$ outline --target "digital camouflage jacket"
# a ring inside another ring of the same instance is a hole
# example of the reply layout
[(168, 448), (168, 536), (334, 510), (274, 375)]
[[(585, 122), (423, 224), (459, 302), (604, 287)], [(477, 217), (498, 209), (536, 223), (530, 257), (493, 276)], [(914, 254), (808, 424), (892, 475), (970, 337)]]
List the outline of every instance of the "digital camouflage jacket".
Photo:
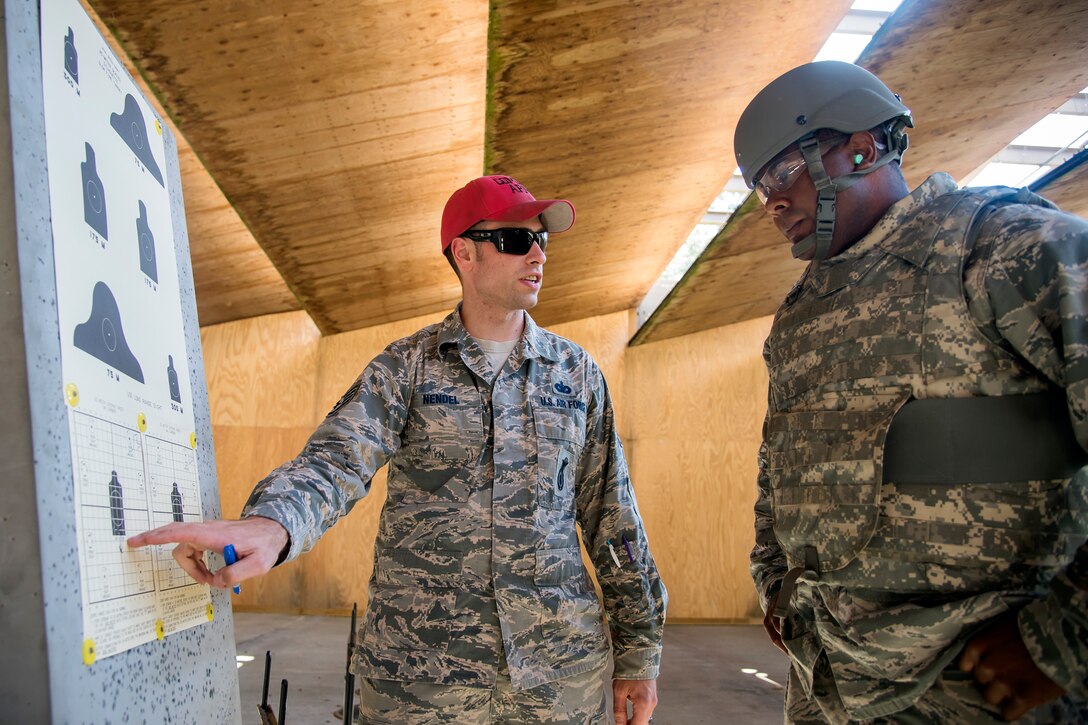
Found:
[[(917, 700), (959, 652), (966, 638), (1004, 611), (1020, 608), (1019, 627), (1034, 659), (1048, 675), (1074, 695), (1088, 695), (1088, 469), (1072, 467), (1076, 474), (970, 478), (973, 462), (961, 452), (941, 450), (966, 431), (956, 431), (918, 452), (916, 458), (954, 461), (946, 471), (935, 467), (933, 479), (897, 480), (885, 471), (885, 448), (893, 421), (915, 401), (1007, 397), (1003, 403), (1051, 394), (1059, 401), (1057, 415), (1081, 461), (1088, 446), (1088, 222), (1046, 207), (1041, 199), (1009, 190), (957, 191), (952, 178), (939, 173), (891, 208), (868, 235), (833, 259), (811, 263), (776, 315), (764, 352), (770, 376), (769, 407), (761, 450), (755, 545), (750, 566), (765, 606), (781, 592), (790, 600), (782, 635), (803, 685), (812, 686), (812, 669), (821, 652), (826, 653), (842, 703), (853, 718), (873, 718), (897, 712)], [(1018, 439), (996, 445), (981, 445), (1015, 463), (1035, 443)], [(801, 575), (792, 594), (782, 584), (790, 569)], [(990, 421), (999, 435), (1011, 428), (1000, 420)]]
[(371, 362), (314, 433), (299, 456), (275, 470), (256, 487), (244, 512), (280, 521), (290, 533), (289, 559), (305, 551), (365, 494), (376, 471), (388, 462), (388, 496), (380, 517), (373, 576), (353, 669), (370, 678), (486, 686), (494, 683), (502, 647), (516, 690), (599, 668), (609, 651), (599, 602), (579, 554), (578, 524), (601, 585), (610, 628), (616, 679), (648, 679), (657, 677), (667, 596), (648, 545), (633, 493), (604, 378), (588, 354), (575, 344), (538, 327), (526, 313), (524, 334), (494, 382), (486, 356), (464, 329), (458, 309), (441, 322), (391, 344)]

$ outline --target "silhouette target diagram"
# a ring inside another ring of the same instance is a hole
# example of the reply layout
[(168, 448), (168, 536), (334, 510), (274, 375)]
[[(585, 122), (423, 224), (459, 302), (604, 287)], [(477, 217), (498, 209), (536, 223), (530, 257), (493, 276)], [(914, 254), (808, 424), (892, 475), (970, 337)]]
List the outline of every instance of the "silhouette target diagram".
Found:
[(83, 186), (83, 197), (85, 221), (99, 234), (105, 239), (108, 239), (108, 230), (104, 189), (102, 181), (97, 172), (95, 151), (89, 143), (85, 143), (85, 161), (81, 163), (81, 174)]
[(99, 282), (94, 286), (90, 316), (87, 321), (76, 326), (74, 333), (74, 345), (115, 369), (139, 382), (144, 384), (144, 378), (141, 366), (126, 341), (121, 321), (119, 308), (111, 290), (104, 282)]
[(124, 109), (121, 114), (111, 114), (110, 121), (111, 125), (160, 185), (165, 186), (162, 174), (151, 152), (145, 121), (135, 97), (130, 94), (126, 94)]

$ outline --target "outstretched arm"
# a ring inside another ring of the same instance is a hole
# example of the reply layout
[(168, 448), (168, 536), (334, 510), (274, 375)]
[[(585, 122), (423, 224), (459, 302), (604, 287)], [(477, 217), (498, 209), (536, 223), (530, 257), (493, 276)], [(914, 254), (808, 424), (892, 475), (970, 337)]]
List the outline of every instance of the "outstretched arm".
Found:
[[(282, 525), (270, 519), (255, 516), (239, 521), (212, 521), (200, 523), (172, 523), (129, 538), (128, 545), (136, 548), (149, 545), (176, 544), (172, 555), (180, 566), (197, 582), (220, 588), (230, 587), (244, 580), (265, 574), (274, 566), (288, 541), (288, 534)], [(221, 554), (228, 543), (234, 546), (238, 556), (238, 561), (213, 573), (208, 568), (203, 557), (205, 551), (215, 551)]]

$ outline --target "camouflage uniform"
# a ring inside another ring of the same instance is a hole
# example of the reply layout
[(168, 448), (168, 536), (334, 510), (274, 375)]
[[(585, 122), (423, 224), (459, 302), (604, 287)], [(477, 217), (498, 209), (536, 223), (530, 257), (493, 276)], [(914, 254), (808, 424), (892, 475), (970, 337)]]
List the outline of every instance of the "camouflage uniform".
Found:
[[(1063, 392), (1077, 442), (1088, 448), (1088, 222), (1035, 204), (1047, 203), (1025, 194), (1004, 203), (986, 204), (997, 192), (958, 192), (950, 176), (938, 173), (893, 207), (863, 239), (830, 260), (811, 263), (776, 315), (764, 352), (770, 375), (769, 407), (761, 450), (755, 545), (750, 566), (765, 608), (780, 592), (790, 602), (782, 633), (792, 664), (787, 720), (841, 722), (888, 717), (898, 722), (999, 720), (998, 711), (984, 702), (970, 677), (955, 670), (955, 659), (968, 637), (1004, 612), (1019, 609), (1019, 628), (1033, 658), (1045, 673), (1071, 694), (1056, 706), (1064, 718), (1082, 717), (1088, 681), (1088, 467), (1069, 478), (1005, 481), (885, 481), (885, 444), (893, 419), (909, 401)], [(966, 234), (978, 212), (977, 234)], [(799, 574), (791, 596), (788, 581)]]
[(537, 326), (526, 312), (524, 334), (496, 378), (483, 352), (463, 328), (458, 309), (442, 322), (395, 342), (371, 362), (309, 440), (302, 453), (257, 484), (244, 514), (266, 516), (283, 524), (291, 536), (287, 560), (305, 551), (367, 492), (374, 473), (388, 461), (388, 495), (380, 519), (369, 598), (353, 668), (362, 677), (476, 687), (494, 687), (503, 651), (514, 691), (581, 674), (600, 670), (610, 657), (601, 608), (580, 556), (576, 523), (597, 572), (607, 609), (616, 679), (649, 679), (657, 677), (666, 599), (635, 502), (607, 388), (599, 368), (580, 347)]
[(526, 690), (515, 691), (512, 686), (506, 661), (499, 650), (499, 673), (494, 689), (476, 687), (360, 678), (360, 723), (368, 725), (520, 725), (531, 723), (538, 725), (605, 725), (612, 722), (607, 711), (608, 687), (608, 668), (542, 684)]

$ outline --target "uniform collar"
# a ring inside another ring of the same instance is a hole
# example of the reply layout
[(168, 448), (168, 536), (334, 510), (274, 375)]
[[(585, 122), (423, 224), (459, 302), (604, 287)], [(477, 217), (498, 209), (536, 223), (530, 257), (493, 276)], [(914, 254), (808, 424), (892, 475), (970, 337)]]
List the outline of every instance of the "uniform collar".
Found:
[(558, 362), (560, 358), (551, 337), (546, 334), (543, 328), (539, 327), (526, 311), (525, 316), (525, 326), (522, 337), (525, 351), (524, 359), (541, 358), (554, 362)]
[[(482, 376), (490, 368), (485, 355), (465, 328), (461, 316), (461, 303), (447, 316), (439, 326), (438, 335), (438, 349), (441, 355), (452, 348), (457, 350), (461, 358), (468, 367)], [(552, 341), (542, 328), (537, 325), (528, 312), (524, 312), (524, 330), (512, 354), (512, 369), (516, 370), (528, 359), (542, 358), (554, 362), (559, 361), (559, 356)]]
[(905, 197), (894, 203), (865, 236), (853, 245), (831, 259), (811, 263), (805, 275), (820, 295), (827, 294), (855, 281), (867, 271), (877, 258), (873, 256), (868, 264), (857, 263), (872, 251), (879, 249), (920, 267), (925, 261), (932, 246), (932, 235), (904, 234), (904, 230), (917, 218), (917, 213), (934, 199), (957, 190), (956, 182), (947, 173), (939, 172), (932, 175)]
[(921, 244), (904, 246), (901, 239), (892, 238), (895, 232), (901, 231), (919, 209), (938, 197), (957, 190), (958, 186), (951, 176), (939, 171), (928, 178), (908, 195), (893, 204), (868, 233), (859, 241), (828, 262), (836, 264), (856, 260), (872, 249), (879, 248), (917, 264), (921, 263), (928, 252), (929, 240), (921, 240)]

